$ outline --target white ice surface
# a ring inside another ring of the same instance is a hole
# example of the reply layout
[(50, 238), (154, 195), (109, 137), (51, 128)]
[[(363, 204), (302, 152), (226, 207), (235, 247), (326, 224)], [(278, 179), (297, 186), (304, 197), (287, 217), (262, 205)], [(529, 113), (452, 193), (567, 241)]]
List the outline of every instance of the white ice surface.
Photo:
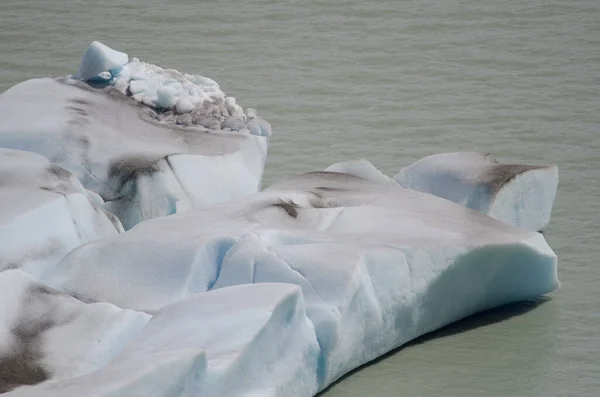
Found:
[[(435, 196), (339, 173), (312, 173), (293, 178), (247, 198), (144, 222), (119, 237), (96, 242), (79, 248), (66, 257), (43, 281), (50, 285), (90, 301), (108, 301), (120, 307), (153, 313), (203, 291), (220, 292), (227, 297), (226, 287), (242, 284), (285, 283), (301, 286), (307, 316), (313, 326), (319, 346), (318, 360), (302, 363), (280, 359), (276, 365), (305, 372), (301, 379), (316, 378), (320, 390), (345, 373), (423, 334), (479, 311), (545, 294), (558, 286), (555, 255), (540, 234), (517, 229), (477, 212)], [(271, 393), (280, 380), (273, 378), (271, 383), (258, 383), (243, 387), (247, 393)], [(260, 347), (253, 356), (248, 355), (248, 372), (261, 360)], [(165, 370), (159, 365), (145, 364), (153, 375)], [(236, 300), (243, 310), (251, 301), (240, 295)], [(205, 365), (190, 358), (185, 371), (195, 365)], [(312, 395), (313, 389), (307, 389), (294, 395)], [(228, 384), (239, 378), (220, 378)], [(178, 383), (181, 388), (187, 388), (188, 380)], [(227, 317), (233, 321), (239, 313)], [(127, 395), (122, 390), (113, 395)]]
[(441, 197), (479, 211), (514, 226), (534, 231), (542, 230), (548, 224), (558, 184), (558, 172), (556, 166), (536, 166), (498, 163), (491, 155), (472, 152), (460, 152), (438, 154), (425, 157), (401, 170), (394, 178), (402, 186)]
[[(216, 131), (200, 126), (186, 127), (157, 121), (153, 110), (121, 94), (110, 87), (104, 90), (94, 89), (77, 80), (47, 78), (30, 80), (16, 85), (0, 95), (0, 111), (3, 115), (0, 125), (0, 147), (36, 152), (75, 174), (86, 188), (99, 194), (106, 202), (106, 208), (119, 217), (126, 229), (145, 219), (175, 213), (194, 206), (212, 204), (253, 193), (259, 189), (267, 153), (268, 137), (244, 131)], [(262, 132), (262, 128), (268, 129), (268, 123), (256, 118), (248, 121), (248, 126)]]
[(102, 209), (102, 200), (92, 193), (85, 190), (73, 175), (39, 155), (28, 152), (0, 148), (0, 271), (12, 268), (19, 268), (36, 277), (40, 276), (46, 268), (54, 266), (69, 252), (80, 245), (102, 238), (116, 235), (124, 229), (114, 215), (106, 212)]
[(121, 67), (129, 62), (129, 58), (127, 54), (114, 50), (99, 42), (93, 41), (84, 54), (77, 73), (76, 72), (75, 78), (87, 80), (96, 76), (103, 72), (117, 71)]
[(195, 296), (161, 309), (135, 339), (105, 367), (90, 374), (73, 379), (18, 389), (6, 396), (62, 396), (66, 397), (135, 396), (282, 396), (312, 396), (318, 388), (316, 374), (309, 369), (316, 368), (319, 357), (319, 348), (312, 324), (306, 316), (300, 287), (288, 284), (262, 284), (237, 286)]
[(0, 393), (9, 389), (14, 385), (13, 381), (28, 379), (36, 381), (56, 381), (76, 377), (92, 372), (105, 366), (121, 351), (146, 324), (151, 317), (147, 314), (118, 308), (108, 303), (85, 304), (68, 295), (58, 293), (35, 281), (28, 275), (20, 270), (9, 270), (0, 273)]
[(341, 162), (332, 165), (326, 168), (325, 171), (330, 172), (344, 173), (362, 178), (374, 182), (386, 184), (396, 184), (395, 181), (384, 174), (366, 159), (355, 159)]

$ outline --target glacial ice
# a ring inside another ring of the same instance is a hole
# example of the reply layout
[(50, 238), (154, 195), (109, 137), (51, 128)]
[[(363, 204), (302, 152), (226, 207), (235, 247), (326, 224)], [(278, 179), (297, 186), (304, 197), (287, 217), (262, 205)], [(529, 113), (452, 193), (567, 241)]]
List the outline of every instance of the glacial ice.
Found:
[(443, 154), (422, 159), (390, 179), (364, 159), (334, 164), (325, 171), (295, 176), (258, 193), (271, 129), (251, 108), (245, 111), (212, 80), (148, 64), (95, 42), (88, 49), (74, 78), (36, 79), (19, 84), (0, 96), (0, 150), (0, 331), (0, 391), (9, 396), (123, 397), (136, 396), (312, 396), (351, 370), (419, 336), (474, 313), (516, 301), (538, 297), (557, 288), (556, 257), (538, 231), (548, 222), (557, 184), (557, 168), (499, 164), (489, 156), (473, 153)]
[(366, 159), (356, 159), (340, 162), (332, 165), (326, 168), (325, 171), (330, 172), (344, 173), (365, 179), (373, 182), (377, 182), (387, 184), (395, 184), (395, 181), (384, 174)]
[(0, 272), (0, 394), (24, 383), (34, 383), (49, 380), (55, 381), (73, 378), (89, 373), (106, 366), (121, 349), (131, 341), (150, 319), (148, 314), (122, 309), (107, 303), (86, 304), (66, 294), (60, 294), (37, 282), (21, 270), (16, 269)]
[(438, 196), (472, 208), (514, 226), (534, 231), (543, 230), (549, 222), (558, 183), (558, 174), (557, 167), (552, 165), (540, 166), (509, 164), (500, 164), (492, 155), (473, 152), (459, 152), (437, 154), (425, 157), (401, 170), (394, 178), (402, 186)]
[(62, 396), (66, 397), (133, 396), (268, 396), (311, 396), (317, 392), (317, 380), (314, 372), (319, 356), (319, 348), (312, 324), (306, 316), (300, 287), (289, 284), (261, 284), (236, 286), (194, 296), (163, 308), (154, 315), (146, 327), (104, 368), (80, 377), (16, 390), (7, 396)]
[[(541, 234), (517, 229), (477, 212), (438, 197), (341, 173), (320, 172), (302, 175), (272, 186), (263, 192), (230, 202), (143, 222), (125, 234), (86, 245), (73, 251), (54, 269), (48, 271), (42, 282), (88, 301), (105, 301), (127, 309), (158, 313), (182, 300), (221, 292), (225, 297), (229, 287), (246, 284), (283, 283), (300, 285), (307, 317), (312, 324), (319, 347), (317, 363), (280, 360), (277, 365), (305, 370), (302, 380), (315, 375), (319, 391), (349, 371), (419, 336), (476, 312), (542, 295), (557, 288), (556, 258)], [(246, 393), (261, 392), (286, 380), (273, 377), (268, 383), (244, 381)], [(171, 376), (182, 378), (193, 372), (204, 373), (204, 365), (191, 360)], [(247, 372), (253, 368), (252, 362), (261, 362), (261, 347), (254, 356), (246, 358)], [(247, 311), (250, 300), (232, 294), (232, 298)], [(216, 381), (209, 390), (219, 390), (221, 383)], [(232, 375), (225, 383), (240, 381)], [(279, 327), (289, 327), (289, 322), (280, 322)], [(307, 390), (297, 395), (309, 395), (314, 392)], [(233, 322), (237, 314), (227, 317)]]
[(267, 137), (271, 136), (271, 126), (255, 114), (257, 110), (249, 108), (246, 112), (236, 102), (235, 98), (226, 96), (214, 80), (200, 75), (182, 73), (173, 69), (164, 69), (156, 65), (145, 63), (134, 57), (130, 63), (128, 55), (114, 50), (98, 42), (93, 42), (84, 55), (79, 70), (74, 77), (99, 86), (113, 85), (122, 94), (130, 97), (154, 110), (150, 115), (158, 122), (188, 126), (196, 126), (216, 130), (238, 131)]
[[(18, 84), (0, 95), (0, 111), (3, 115), (0, 125), (0, 147), (31, 151), (40, 154), (76, 175), (85, 188), (98, 193), (106, 203), (106, 209), (118, 216), (126, 229), (145, 219), (175, 213), (195, 206), (216, 203), (256, 192), (260, 187), (267, 151), (268, 137), (241, 131), (214, 131), (201, 126), (186, 127), (156, 121), (154, 110), (138, 103), (110, 87), (103, 90), (93, 89), (85, 83), (66, 78), (58, 79), (43, 78), (31, 80)], [(269, 128), (268, 123), (256, 118), (248, 121), (248, 126), (259, 131)], [(207, 116), (205, 125), (211, 125)]]
[(38, 278), (47, 268), (54, 266), (69, 252), (78, 246), (102, 238), (116, 235), (123, 230), (118, 218), (102, 209), (103, 202), (97, 195), (85, 190), (72, 174), (34, 153), (0, 148), (0, 228), (0, 271), (13, 268), (19, 268)]

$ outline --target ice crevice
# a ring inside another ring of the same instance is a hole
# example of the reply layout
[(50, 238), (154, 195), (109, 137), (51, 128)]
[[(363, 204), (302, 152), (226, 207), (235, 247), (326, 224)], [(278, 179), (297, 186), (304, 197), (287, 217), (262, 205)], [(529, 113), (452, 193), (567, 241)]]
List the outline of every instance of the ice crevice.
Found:
[[(90, 177), (96, 181), (101, 184), (113, 194), (116, 193), (112, 187), (107, 183), (101, 179), (96, 176), (91, 170), (84, 165), (84, 163), (76, 159), (73, 154), (71, 154), (68, 147), (61, 145), (63, 151), (65, 155), (69, 157), (75, 163), (80, 166), (83, 171)], [(112, 199), (108, 199), (104, 197), (103, 198), (104, 201), (109, 201)], [(106, 196), (106, 193), (103, 194)]]
[(272, 255), (278, 259), (282, 263), (286, 266), (293, 272), (299, 276), (302, 280), (304, 282), (310, 287), (312, 292), (317, 296), (318, 296), (321, 301), (325, 301), (314, 286), (312, 285), (310, 280), (299, 270), (291, 265), (291, 263), (282, 258), (280, 255), (275, 252), (271, 251), (267, 246), (265, 248), (268, 254)]
[[(337, 212), (334, 217), (329, 218), (325, 220), (326, 224), (322, 226), (325, 232), (329, 230), (342, 215), (345, 209), (345, 207), (334, 207)], [(326, 209), (331, 211), (331, 208)]]
[(185, 189), (185, 188), (177, 174), (171, 162), (170, 157), (171, 156), (166, 156), (164, 159), (170, 170), (180, 187), (183, 192), (184, 192), (188, 199), (193, 196)]
[(364, 253), (360, 257), (358, 262), (360, 266), (364, 268), (364, 272), (366, 273), (366, 286), (368, 293), (368, 295), (372, 297), (373, 305), (376, 308), (380, 321), (384, 321), (384, 312), (382, 308), (382, 304), (381, 299), (376, 290), (373, 284), (373, 282)]

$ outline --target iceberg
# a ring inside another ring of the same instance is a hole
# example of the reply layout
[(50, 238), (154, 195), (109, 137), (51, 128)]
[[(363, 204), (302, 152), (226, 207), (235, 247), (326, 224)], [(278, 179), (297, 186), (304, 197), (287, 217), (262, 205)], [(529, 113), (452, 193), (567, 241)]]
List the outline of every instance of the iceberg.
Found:
[(67, 78), (30, 80), (12, 87), (0, 96), (0, 111), (4, 115), (0, 127), (0, 147), (30, 151), (44, 156), (54, 163), (74, 174), (86, 188), (101, 196), (108, 211), (117, 215), (127, 230), (144, 219), (176, 213), (195, 206), (217, 203), (256, 192), (260, 187), (267, 151), (268, 137), (243, 131), (213, 130), (200, 126), (188, 127), (156, 121), (154, 110), (122, 94), (111, 86), (101, 90), (92, 88), (86, 83)]
[[(302, 175), (274, 185), (262, 192), (236, 200), (144, 222), (120, 236), (90, 243), (75, 250), (47, 273), (42, 282), (89, 302), (106, 301), (124, 309), (160, 313), (180, 301), (219, 292), (223, 298), (233, 286), (256, 284), (260, 289), (271, 283), (295, 284), (301, 288), (303, 304), (319, 347), (317, 360), (303, 362), (280, 360), (277, 365), (304, 369), (303, 379), (315, 375), (319, 391), (349, 371), (417, 337), (477, 312), (514, 302), (537, 297), (557, 288), (556, 257), (541, 234), (515, 228), (478, 212), (432, 195), (336, 172), (317, 172)], [(246, 393), (278, 395), (268, 391), (278, 387), (279, 378), (266, 383), (246, 383)], [(230, 297), (243, 307), (252, 302), (247, 299)], [(239, 316), (232, 304), (230, 322)], [(261, 352), (247, 361), (261, 362)], [(240, 381), (235, 377), (221, 379), (226, 383)], [(309, 388), (297, 395), (311, 395), (313, 390)]]
[(14, 268), (18, 268), (36, 277), (41, 276), (48, 267), (53, 267), (68, 253), (78, 246), (99, 239), (116, 235), (123, 231), (121, 224), (114, 215), (102, 209), (104, 202), (94, 192), (86, 191), (75, 177), (63, 168), (51, 163), (45, 158), (34, 153), (0, 148), (0, 238), (0, 271)]
[(131, 341), (150, 319), (149, 315), (129, 310), (123, 310), (107, 303), (85, 304), (68, 295), (60, 294), (37, 282), (21, 270), (16, 269), (0, 272), (0, 394), (19, 386), (74, 378), (92, 372), (107, 365), (120, 350)]
[(473, 152), (458, 152), (437, 154), (425, 157), (401, 170), (394, 178), (403, 187), (435, 195), (450, 200), (486, 214), (514, 226), (534, 231), (542, 231), (549, 222), (558, 183), (558, 171), (555, 165), (538, 166), (500, 163), (489, 154)]
[(94, 41), (85, 53), (78, 71), (72, 76), (28, 80), (0, 94), (0, 256), (0, 392), (10, 396), (124, 397), (135, 396), (312, 396), (352, 370), (420, 336), (475, 313), (548, 293), (559, 287), (556, 256), (538, 231), (548, 223), (558, 181), (557, 167), (500, 164), (490, 156), (476, 153), (449, 153), (423, 158), (390, 179), (365, 159), (344, 161), (321, 171), (292, 177), (259, 192), (271, 129), (252, 109), (243, 109), (211, 79), (151, 65)]

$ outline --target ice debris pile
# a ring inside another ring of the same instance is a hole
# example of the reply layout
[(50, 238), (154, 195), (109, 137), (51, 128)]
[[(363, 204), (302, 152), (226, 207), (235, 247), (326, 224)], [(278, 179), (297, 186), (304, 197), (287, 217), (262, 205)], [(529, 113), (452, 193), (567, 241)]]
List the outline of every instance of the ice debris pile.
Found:
[(226, 96), (214, 80), (199, 75), (185, 74), (173, 69), (164, 69), (158, 66), (146, 63), (134, 58), (129, 62), (129, 55), (114, 50), (99, 42), (93, 42), (86, 51), (75, 77), (93, 84), (114, 86), (118, 91), (155, 110), (151, 114), (157, 121), (188, 126), (199, 126), (211, 130), (240, 131), (261, 136), (270, 136), (271, 132), (269, 124), (256, 115), (256, 109), (248, 108), (245, 112), (236, 102), (235, 98)]
[[(548, 223), (558, 181), (556, 166), (501, 165), (487, 154), (449, 153), (422, 158), (390, 179), (365, 159), (334, 164), (325, 171), (298, 175), (259, 192), (269, 135), (248, 128), (254, 118), (225, 97), (211, 81), (147, 65), (96, 42), (89, 47), (75, 78), (37, 79), (21, 83), (0, 96), (0, 198), (0, 392), (10, 396), (122, 397), (137, 396), (312, 396), (349, 371), (417, 337), (477, 312), (546, 294), (558, 287), (556, 257), (539, 231)], [(182, 125), (180, 115), (198, 116), (219, 119), (220, 126)], [(223, 127), (228, 117), (244, 121), (247, 129)]]

